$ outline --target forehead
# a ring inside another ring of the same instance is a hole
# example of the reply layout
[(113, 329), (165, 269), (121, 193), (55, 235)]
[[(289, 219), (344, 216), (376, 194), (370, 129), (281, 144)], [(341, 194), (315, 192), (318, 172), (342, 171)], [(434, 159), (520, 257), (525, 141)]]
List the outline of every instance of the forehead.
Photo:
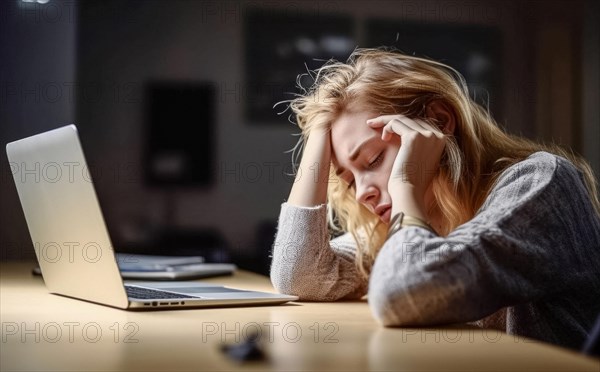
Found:
[(337, 169), (340, 166), (346, 166), (351, 151), (360, 143), (374, 135), (375, 131), (366, 124), (366, 120), (376, 117), (377, 115), (368, 111), (345, 111), (331, 124), (331, 136), (333, 156), (332, 158), (333, 164)]

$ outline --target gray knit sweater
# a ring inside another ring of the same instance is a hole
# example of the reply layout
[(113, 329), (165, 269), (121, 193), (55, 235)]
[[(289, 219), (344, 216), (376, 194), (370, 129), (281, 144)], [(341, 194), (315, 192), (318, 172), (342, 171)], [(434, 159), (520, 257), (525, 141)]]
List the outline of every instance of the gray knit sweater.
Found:
[(595, 214), (580, 173), (567, 159), (545, 152), (538, 152), (505, 170), (499, 181), (473, 219), (458, 227), (446, 237), (440, 237), (420, 227), (405, 227), (386, 241), (375, 261), (369, 280), (362, 280), (355, 266), (356, 245), (348, 233), (331, 241), (326, 224), (326, 207), (322, 205), (311, 208), (283, 204), (272, 256), (271, 281), (278, 292), (300, 296), (301, 300), (328, 301), (359, 298), (368, 293), (368, 302), (374, 316), (383, 326), (426, 326), (440, 324), (473, 322), (483, 327), (499, 328), (509, 333), (579, 349), (600, 312), (600, 218)]

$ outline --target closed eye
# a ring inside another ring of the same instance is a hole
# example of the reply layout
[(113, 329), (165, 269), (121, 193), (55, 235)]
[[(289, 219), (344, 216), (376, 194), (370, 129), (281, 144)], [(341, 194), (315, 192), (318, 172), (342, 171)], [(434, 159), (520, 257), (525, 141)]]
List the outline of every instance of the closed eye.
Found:
[(369, 163), (368, 168), (374, 168), (380, 165), (383, 160), (383, 152), (381, 152), (374, 160)]
[[(368, 164), (368, 168), (371, 169), (373, 169), (377, 167), (382, 163), (383, 159), (383, 152), (381, 152), (375, 159)], [(354, 185), (354, 179), (350, 181), (349, 180), (347, 190), (350, 190)]]

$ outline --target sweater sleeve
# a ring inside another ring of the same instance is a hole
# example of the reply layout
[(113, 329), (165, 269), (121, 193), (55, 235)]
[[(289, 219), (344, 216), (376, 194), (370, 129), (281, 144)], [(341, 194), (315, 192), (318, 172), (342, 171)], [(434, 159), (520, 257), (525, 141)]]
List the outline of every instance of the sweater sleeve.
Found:
[(376, 319), (385, 326), (411, 326), (474, 321), (482, 318), (504, 307), (534, 301), (582, 287), (600, 290), (600, 219), (594, 211), (578, 170), (564, 158), (540, 152), (506, 170), (474, 218), (456, 229), (446, 237), (439, 237), (420, 227), (406, 227), (391, 237), (383, 246), (376, 259), (370, 277), (369, 304)]
[(362, 278), (355, 265), (356, 245), (350, 234), (343, 235), (330, 241), (326, 218), (326, 206), (322, 205), (315, 207), (299, 207), (284, 203), (281, 209), (276, 237), (273, 248), (270, 275), (272, 283), (276, 290), (282, 293), (299, 296), (301, 300), (324, 301), (332, 301), (340, 299), (358, 299), (367, 293), (368, 280)]

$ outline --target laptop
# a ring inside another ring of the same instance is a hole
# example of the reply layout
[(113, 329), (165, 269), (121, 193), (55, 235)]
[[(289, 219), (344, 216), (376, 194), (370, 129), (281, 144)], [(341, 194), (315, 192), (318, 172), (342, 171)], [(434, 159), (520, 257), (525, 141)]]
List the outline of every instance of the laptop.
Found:
[(123, 282), (105, 223), (79, 139), (76, 125), (69, 125), (7, 144), (6, 149), (10, 166), (38, 261), (46, 286), (51, 293), (128, 310), (159, 309), (261, 305), (275, 305), (297, 300), (295, 296), (237, 289), (208, 283), (192, 282)]

